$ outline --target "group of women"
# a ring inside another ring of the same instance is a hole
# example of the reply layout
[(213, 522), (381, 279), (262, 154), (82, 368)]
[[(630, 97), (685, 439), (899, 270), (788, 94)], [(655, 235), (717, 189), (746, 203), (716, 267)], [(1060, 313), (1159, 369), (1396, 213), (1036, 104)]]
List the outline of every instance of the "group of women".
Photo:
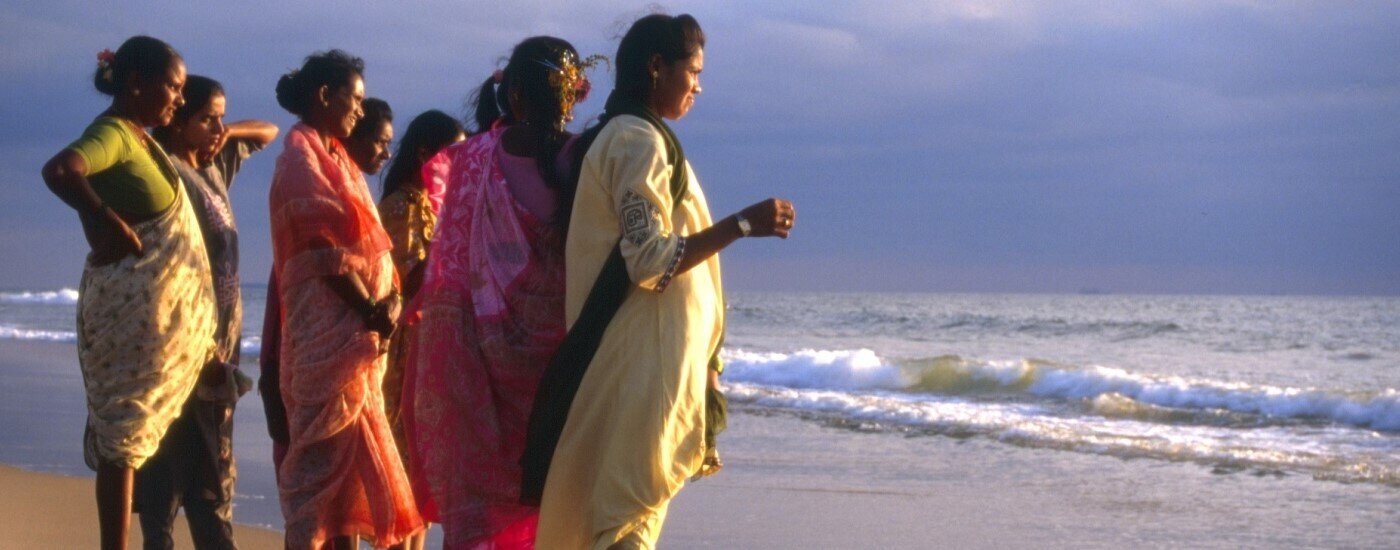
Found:
[[(587, 72), (602, 56), (582, 58), (567, 40), (542, 36), (525, 39), (477, 92), (472, 135), (439, 110), (412, 119), (382, 180), (384, 189), (377, 206), (364, 179), (388, 162), (393, 129), (389, 104), (367, 98), (364, 62), (338, 50), (314, 54), (276, 83), (277, 101), (299, 120), (285, 133), (269, 194), (274, 263), (269, 285), (260, 376), (289, 548), (355, 547), (362, 537), (376, 547), (421, 547), (426, 521), (442, 524), (447, 548), (650, 548), (658, 539), (669, 501), (688, 479), (720, 468), (714, 437), (724, 422), (724, 401), (716, 386), (725, 315), (717, 253), (743, 236), (788, 236), (796, 215), (789, 201), (769, 198), (716, 222), (669, 121), (685, 117), (699, 92), (705, 37), (694, 17), (654, 14), (633, 23), (611, 62), (617, 79), (599, 120), (579, 136), (566, 130), (575, 106), (589, 95)], [(232, 547), (232, 404), (250, 385), (237, 369), (241, 326), (237, 234), (227, 192), (242, 161), (274, 140), (279, 128), (263, 121), (223, 124), (226, 99), (217, 81), (187, 74), (178, 52), (157, 39), (134, 36), (113, 54), (101, 53), (95, 83), (113, 102), (82, 136), (43, 167), (45, 181), (78, 214), (91, 248), (80, 289), (78, 350), (89, 402), (84, 454), (96, 472), (103, 548), (123, 548), (134, 501), (148, 547), (168, 547), (175, 511), (183, 506), (198, 547)]]

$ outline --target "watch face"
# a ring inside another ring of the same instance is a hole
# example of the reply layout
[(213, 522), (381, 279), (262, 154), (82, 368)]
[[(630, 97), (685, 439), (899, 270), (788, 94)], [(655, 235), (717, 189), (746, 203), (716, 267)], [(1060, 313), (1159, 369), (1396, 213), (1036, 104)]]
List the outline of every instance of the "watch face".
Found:
[(746, 219), (741, 217), (737, 221), (742, 234), (746, 236), (751, 233), (751, 226), (750, 222)]

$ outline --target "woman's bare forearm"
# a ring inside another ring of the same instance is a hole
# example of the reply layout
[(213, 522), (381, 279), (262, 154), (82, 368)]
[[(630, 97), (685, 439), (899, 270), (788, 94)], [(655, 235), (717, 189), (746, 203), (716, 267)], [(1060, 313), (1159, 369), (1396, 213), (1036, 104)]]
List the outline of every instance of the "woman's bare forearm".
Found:
[(243, 139), (265, 146), (275, 140), (279, 132), (279, 127), (270, 122), (259, 120), (244, 120), (227, 124), (226, 130), (227, 139)]
[(81, 215), (88, 218), (104, 209), (103, 202), (93, 189), (86, 178), (87, 167), (81, 156), (65, 149), (46, 163), (42, 170), (42, 176), (49, 190)]
[(374, 303), (373, 297), (370, 296), (359, 276), (352, 272), (346, 274), (327, 276), (326, 281), (332, 290), (349, 306), (354, 310), (366, 316), (369, 309), (373, 307)]
[(730, 216), (699, 232), (686, 237), (685, 249), (676, 269), (677, 274), (686, 272), (718, 253), (744, 236), (743, 235), (734, 216)]

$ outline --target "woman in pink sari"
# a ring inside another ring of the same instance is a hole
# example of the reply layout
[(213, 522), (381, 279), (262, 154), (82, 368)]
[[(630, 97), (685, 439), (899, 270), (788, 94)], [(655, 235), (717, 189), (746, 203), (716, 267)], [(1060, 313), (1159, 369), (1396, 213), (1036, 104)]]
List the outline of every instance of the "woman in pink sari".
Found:
[(282, 324), (280, 387), (286, 410), (289, 446), (277, 473), (288, 548), (357, 547), (356, 537), (366, 537), (376, 548), (396, 544), (423, 528), (385, 416), (380, 384), (385, 368), (385, 349), (399, 309), (390, 246), (363, 178), (341, 144), (360, 117), (364, 91), (362, 61), (337, 50), (309, 56), (301, 70), (284, 75), (277, 85), (278, 103), (302, 120), (289, 131), (275, 169), (270, 194), (275, 276), (278, 281)]
[(409, 441), (414, 486), (426, 519), (443, 524), (446, 548), (501, 549), (533, 548), (538, 509), (519, 504), (520, 466), (526, 426), (540, 376), (565, 333), (563, 247), (572, 193), (563, 187), (571, 135), (564, 131), (574, 104), (588, 88), (577, 52), (569, 43), (553, 37), (533, 37), (516, 46), (506, 67), (484, 83), (477, 97), (478, 134), (441, 152), (424, 166), (424, 179), (431, 188), (446, 189), (415, 315), (419, 342), (405, 381), (404, 421)]

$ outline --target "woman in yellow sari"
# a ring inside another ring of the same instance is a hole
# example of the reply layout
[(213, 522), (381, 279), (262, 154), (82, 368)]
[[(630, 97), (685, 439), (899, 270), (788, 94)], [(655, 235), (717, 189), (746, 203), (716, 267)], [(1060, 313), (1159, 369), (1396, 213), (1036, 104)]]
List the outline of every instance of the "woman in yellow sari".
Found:
[[(656, 14), (637, 20), (622, 39), (616, 59), (616, 85), (598, 125), (581, 135), (582, 158), (566, 248), (566, 320), (571, 330), (545, 374), (533, 410), (525, 457), (524, 499), (543, 493), (537, 543), (540, 548), (650, 548), (656, 544), (669, 502), (689, 477), (701, 472), (706, 446), (706, 389), (722, 336), (724, 313), (718, 252), (743, 236), (787, 236), (795, 216), (791, 203), (776, 198), (762, 201), (716, 223), (711, 219), (706, 199), (677, 139), (663, 119), (678, 120), (687, 114), (700, 90), (699, 75), (704, 65), (704, 35), (694, 17)], [(580, 374), (574, 394), (569, 386), (570, 373)], [(541, 463), (549, 475), (541, 480)]]

